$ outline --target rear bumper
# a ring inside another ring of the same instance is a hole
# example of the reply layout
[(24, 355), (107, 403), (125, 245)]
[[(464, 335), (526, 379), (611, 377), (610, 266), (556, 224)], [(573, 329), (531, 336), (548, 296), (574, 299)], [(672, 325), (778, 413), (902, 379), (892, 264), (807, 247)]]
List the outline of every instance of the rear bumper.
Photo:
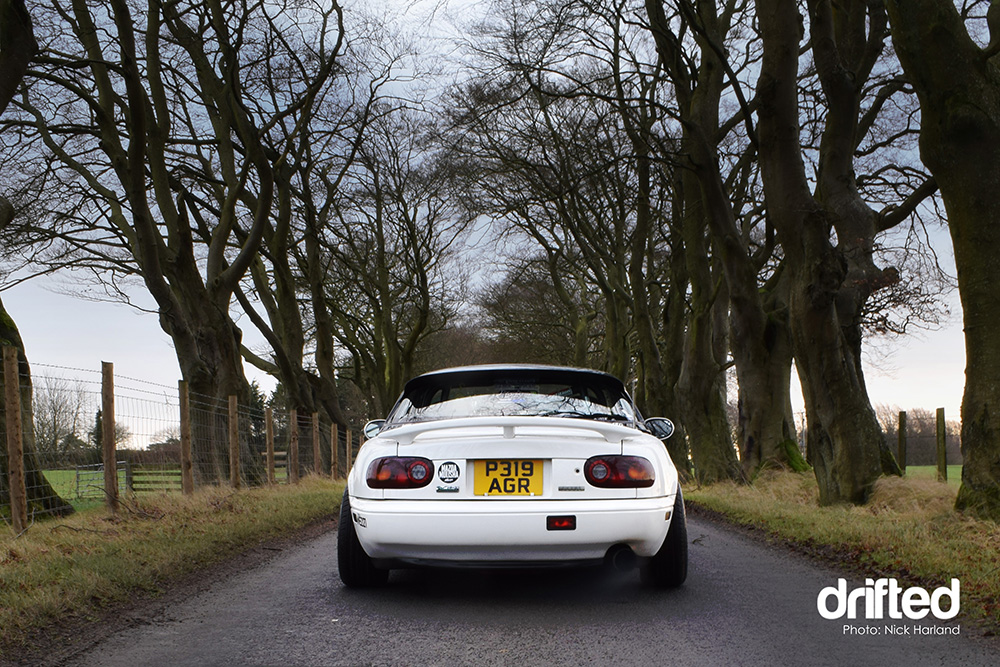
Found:
[[(366, 553), (378, 562), (420, 565), (493, 565), (497, 566), (544, 565), (597, 562), (615, 545), (627, 545), (637, 556), (650, 557), (660, 549), (669, 527), (675, 498), (671, 496), (658, 498), (582, 501), (473, 500), (469, 501), (408, 501), (350, 498), (357, 535)], [(546, 517), (568, 515), (576, 516), (576, 530), (546, 530)]]

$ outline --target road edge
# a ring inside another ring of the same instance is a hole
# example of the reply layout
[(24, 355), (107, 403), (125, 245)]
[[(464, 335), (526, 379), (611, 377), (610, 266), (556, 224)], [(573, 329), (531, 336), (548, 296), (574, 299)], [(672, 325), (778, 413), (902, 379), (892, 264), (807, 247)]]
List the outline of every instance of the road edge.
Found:
[[(940, 583), (907, 571), (893, 571), (867, 567), (855, 561), (855, 552), (845, 547), (790, 538), (762, 524), (742, 522), (720, 511), (709, 508), (685, 498), (685, 507), (690, 515), (730, 528), (753, 540), (775, 546), (804, 557), (811, 561), (859, 578), (895, 578), (909, 586), (934, 587)], [(1000, 649), (1000, 639), (995, 628), (982, 620), (962, 615), (963, 630), (968, 627), (972, 639), (994, 644)]]
[(140, 594), (129, 602), (110, 606), (96, 615), (86, 616), (69, 615), (50, 627), (33, 632), (23, 644), (18, 646), (3, 646), (0, 652), (0, 666), (13, 666), (54, 667), (90, 649), (117, 632), (149, 623), (171, 604), (204, 590), (248, 569), (269, 562), (285, 550), (319, 537), (337, 529), (337, 513), (330, 513), (292, 532), (265, 541), (223, 558), (217, 562), (164, 584), (162, 592), (158, 594)]

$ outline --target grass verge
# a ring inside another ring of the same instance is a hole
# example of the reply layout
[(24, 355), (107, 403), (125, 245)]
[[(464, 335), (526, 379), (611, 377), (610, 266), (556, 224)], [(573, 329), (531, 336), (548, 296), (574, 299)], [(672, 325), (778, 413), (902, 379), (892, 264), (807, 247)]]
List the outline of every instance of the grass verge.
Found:
[(67, 618), (96, 618), (100, 613), (139, 594), (156, 595), (169, 582), (285, 534), (289, 534), (338, 511), (344, 483), (309, 476), (296, 486), (282, 486), (238, 491), (222, 488), (205, 489), (189, 497), (178, 494), (145, 495), (123, 499), (121, 511), (112, 518), (103, 507), (82, 511), (64, 519), (36, 523), (20, 537), (9, 531), (0, 537), (0, 663), (6, 649), (19, 647), (31, 633)]
[(1000, 527), (996, 523), (972, 519), (954, 511), (955, 487), (931, 479), (883, 478), (877, 482), (871, 502), (865, 507), (846, 506), (819, 507), (817, 483), (811, 473), (765, 472), (750, 486), (727, 482), (685, 491), (685, 500), (723, 515), (732, 522), (762, 530), (767, 534), (827, 560), (848, 564), (873, 577), (896, 577), (903, 585), (946, 586), (952, 577), (960, 579), (962, 616), (980, 625), (986, 634), (1000, 634)]

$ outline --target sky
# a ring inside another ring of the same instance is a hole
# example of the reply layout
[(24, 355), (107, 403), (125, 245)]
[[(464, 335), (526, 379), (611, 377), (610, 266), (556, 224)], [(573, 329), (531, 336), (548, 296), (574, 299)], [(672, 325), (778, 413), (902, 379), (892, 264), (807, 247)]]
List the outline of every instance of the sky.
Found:
[[(175, 389), (181, 376), (171, 339), (160, 327), (156, 314), (122, 304), (75, 297), (65, 292), (72, 290), (71, 274), (56, 278), (42, 277), (0, 292), (0, 299), (19, 329), (28, 359), (35, 375), (76, 376), (70, 371), (100, 372), (103, 362), (113, 362), (115, 374)], [(269, 391), (274, 387), (275, 381), (252, 366), (246, 365), (247, 378)], [(240, 322), (246, 341), (256, 349), (259, 342), (251, 324)], [(140, 307), (152, 311), (153, 298), (139, 293), (135, 298)]]

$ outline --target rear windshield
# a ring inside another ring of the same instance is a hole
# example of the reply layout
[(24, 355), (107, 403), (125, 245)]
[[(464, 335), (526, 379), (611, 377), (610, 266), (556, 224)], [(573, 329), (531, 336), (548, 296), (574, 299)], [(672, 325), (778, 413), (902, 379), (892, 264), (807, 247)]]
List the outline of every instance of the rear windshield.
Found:
[(637, 422), (637, 413), (621, 382), (603, 374), (557, 370), (533, 370), (516, 370), (465, 371), (424, 376), (410, 382), (388, 418), (388, 425), (453, 418), (492, 416), (549, 416), (631, 423)]

